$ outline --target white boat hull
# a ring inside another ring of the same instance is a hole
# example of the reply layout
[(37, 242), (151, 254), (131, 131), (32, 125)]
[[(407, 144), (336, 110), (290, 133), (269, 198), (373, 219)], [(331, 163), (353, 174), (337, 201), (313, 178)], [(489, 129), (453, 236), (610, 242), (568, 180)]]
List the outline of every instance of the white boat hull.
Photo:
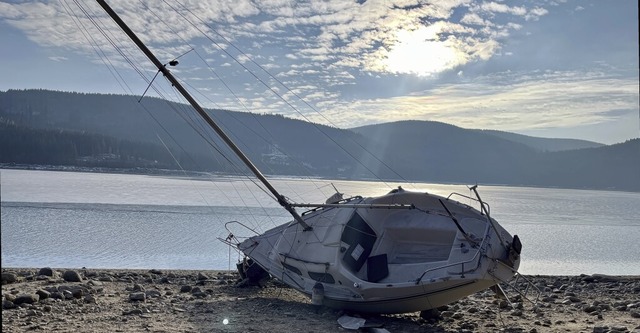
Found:
[[(399, 190), (382, 197), (350, 200), (342, 206), (319, 209), (303, 216), (313, 230), (306, 231), (294, 222), (277, 227), (237, 244), (238, 249), (267, 271), (273, 277), (310, 296), (316, 284), (321, 283), (324, 291), (323, 304), (333, 308), (360, 312), (383, 313), (403, 313), (432, 309), (452, 302), (512, 278), (519, 266), (519, 256), (509, 256), (513, 238), (496, 222), (471, 207), (433, 195)], [(409, 209), (394, 209), (366, 208), (366, 204), (379, 204), (397, 203), (414, 205)]]

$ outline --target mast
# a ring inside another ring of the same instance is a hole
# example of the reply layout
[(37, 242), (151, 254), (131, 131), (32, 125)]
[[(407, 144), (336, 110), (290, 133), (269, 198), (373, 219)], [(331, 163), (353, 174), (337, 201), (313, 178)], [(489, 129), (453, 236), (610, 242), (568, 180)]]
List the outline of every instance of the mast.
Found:
[(96, 0), (106, 12), (140, 49), (167, 79), (183, 96), (197, 112), (218, 135), (232, 150), (277, 199), (278, 203), (282, 206), (292, 215), (295, 220), (303, 226), (304, 230), (310, 230), (312, 229), (295, 210), (285, 197), (278, 192), (270, 183), (261, 172), (239, 148), (223, 130), (214, 121), (163, 64), (157, 58), (104, 0)]

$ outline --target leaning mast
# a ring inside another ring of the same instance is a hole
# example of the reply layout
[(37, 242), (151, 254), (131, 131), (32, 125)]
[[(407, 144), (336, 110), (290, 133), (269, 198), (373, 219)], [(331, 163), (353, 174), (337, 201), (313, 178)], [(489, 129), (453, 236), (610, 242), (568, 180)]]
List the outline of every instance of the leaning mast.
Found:
[(232, 150), (277, 199), (278, 203), (282, 206), (293, 216), (296, 221), (302, 225), (305, 230), (310, 230), (311, 228), (294, 209), (284, 196), (275, 189), (261, 172), (239, 148), (214, 120), (209, 116), (199, 104), (170, 72), (157, 58), (104, 0), (96, 0), (107, 13), (139, 48), (178, 91), (191, 105), (197, 112), (218, 135)]

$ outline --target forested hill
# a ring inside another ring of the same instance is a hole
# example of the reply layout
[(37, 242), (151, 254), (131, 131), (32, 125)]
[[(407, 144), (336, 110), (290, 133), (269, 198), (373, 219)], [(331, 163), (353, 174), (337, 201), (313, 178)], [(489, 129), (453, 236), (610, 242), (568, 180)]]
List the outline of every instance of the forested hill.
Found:
[[(344, 130), (295, 120), (276, 115), (260, 115), (220, 110), (208, 110), (264, 173), (270, 174), (315, 176), (333, 178), (366, 179), (376, 178), (439, 182), (502, 184), (531, 186), (610, 189), (640, 191), (640, 139), (609, 146), (583, 140), (545, 139), (504, 132), (466, 129), (438, 122), (408, 121), (375, 125)], [(216, 138), (208, 145), (196, 130), (200, 127), (187, 106), (146, 96), (140, 104), (137, 96), (71, 93), (42, 90), (10, 90), (0, 93), (0, 164), (44, 164), (124, 168), (152, 168), (236, 172), (236, 168), (216, 151), (228, 152)]]
[(556, 139), (534, 137), (518, 134), (501, 131), (489, 130), (478, 130), (481, 132), (490, 134), (510, 141), (522, 143), (544, 153), (546, 151), (550, 152), (588, 148), (595, 148), (605, 146), (602, 144), (584, 140), (570, 139), (564, 139), (554, 138)]
[[(572, 149), (554, 152), (544, 151), (539, 144), (526, 145), (523, 141), (529, 141), (533, 138), (522, 140), (524, 136), (518, 136), (516, 140), (503, 139), (504, 135), (497, 135), (492, 131), (468, 130), (444, 123), (416, 121), (403, 121), (360, 127), (351, 130), (371, 138), (367, 149), (391, 165), (402, 174), (414, 177), (420, 174), (430, 177), (438, 177), (440, 181), (450, 182), (503, 184), (533, 186), (554, 187), (640, 190), (640, 138), (609, 146), (576, 140), (577, 147), (592, 145), (593, 148)], [(572, 141), (559, 140), (559, 145), (544, 139), (548, 145), (559, 147)], [(410, 165), (420, 165), (419, 169)]]
[[(85, 154), (102, 157), (89, 159), (98, 163), (100, 159), (108, 159), (111, 166), (119, 165), (119, 160), (132, 160), (120, 156), (118, 146), (131, 146), (131, 150), (136, 150), (135, 145), (151, 143), (162, 151), (153, 150), (153, 157), (146, 155), (140, 163), (149, 166), (158, 161), (159, 167), (184, 168), (189, 170), (235, 172), (236, 168), (216, 151), (229, 152), (223, 143), (208, 132), (204, 134), (213, 144), (208, 144), (196, 130), (207, 126), (195, 119), (194, 112), (186, 105), (169, 102), (156, 98), (146, 97), (138, 104), (139, 96), (72, 93), (43, 90), (11, 90), (0, 93), (0, 114), (5, 126), (13, 126), (24, 133), (30, 130), (51, 130), (68, 132), (85, 135), (98, 135), (114, 139), (110, 145), (93, 144), (91, 151), (77, 150), (77, 159), (66, 163), (75, 165), (88, 158)], [(353, 169), (354, 160), (335, 145), (334, 140), (351, 145), (358, 141), (358, 135), (352, 132), (291, 119), (276, 115), (261, 115), (221, 110), (207, 110), (264, 173), (274, 174), (347, 177), (353, 176), (347, 169)], [(51, 148), (57, 150), (64, 144), (71, 150), (78, 141), (69, 142), (68, 137), (57, 140), (44, 142), (50, 145), (58, 141), (56, 146)], [(40, 150), (34, 148), (13, 146), (2, 149), (35, 152)], [(3, 155), (1, 163), (25, 163), (24, 159), (16, 160), (8, 159)], [(44, 157), (36, 154), (27, 163), (34, 163), (34, 158)], [(39, 136), (44, 132), (32, 133)], [(7, 145), (4, 138), (1, 143)], [(172, 152), (167, 152), (164, 145)], [(171, 161), (172, 154), (176, 161)]]

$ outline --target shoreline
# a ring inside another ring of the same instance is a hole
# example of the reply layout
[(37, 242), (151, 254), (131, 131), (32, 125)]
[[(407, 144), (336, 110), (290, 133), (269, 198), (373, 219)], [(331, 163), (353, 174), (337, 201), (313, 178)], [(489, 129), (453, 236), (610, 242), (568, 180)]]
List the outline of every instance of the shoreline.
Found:
[[(148, 273), (153, 270), (157, 270), (167, 273), (180, 273), (178, 272), (191, 273), (206, 272), (235, 274), (238, 272), (234, 269), (218, 269), (176, 268), (144, 268), (136, 267), (130, 268), (100, 267), (66, 267), (48, 266), (46, 267), (60, 272), (66, 270), (89, 271), (93, 271), (98, 272), (102, 271), (121, 272)], [(614, 279), (621, 278), (619, 279), (640, 280), (640, 275), (632, 274), (616, 274), (594, 273), (588, 274), (582, 273), (580, 274), (522, 274), (527, 277), (532, 278), (580, 278), (590, 276), (600, 279), (612, 278)], [(41, 268), (22, 266), (1, 266), (1, 272), (12, 271), (30, 271), (38, 272)]]
[(224, 332), (316, 332), (351, 331), (340, 327), (337, 320), (344, 315), (362, 318), (391, 332), (603, 332), (640, 332), (640, 276), (620, 276), (599, 274), (570, 276), (527, 276), (542, 292), (536, 305), (511, 296), (512, 306), (489, 290), (480, 292), (429, 312), (388, 315), (356, 314), (312, 305), (308, 297), (272, 279), (257, 286), (243, 286), (236, 271), (216, 270), (126, 269), (14, 268), (2, 268), (2, 293), (3, 297), (2, 326), (3, 332)]
[[(0, 169), (15, 170), (49, 171), (91, 173), (98, 173), (168, 177), (177, 177), (195, 180), (209, 180), (210, 175), (214, 175), (218, 177), (242, 177), (241, 175), (212, 171), (183, 170), (142, 167), (121, 168), (97, 166), (93, 167), (87, 166), (65, 165), (18, 164), (12, 163), (0, 163)], [(295, 175), (269, 174), (268, 177), (274, 179), (313, 179), (329, 181), (334, 181), (379, 182), (379, 181), (390, 182), (394, 182), (406, 184), (425, 184), (444, 185), (467, 186), (470, 184), (458, 181), (452, 181), (446, 182), (440, 181), (418, 180), (385, 179), (361, 178), (353, 178), (343, 177), (331, 178), (324, 176), (316, 176), (310, 177)], [(565, 187), (534, 185), (516, 184), (484, 183), (483, 186), (527, 188), (557, 190), (574, 190), (597, 191), (629, 193), (640, 193), (640, 191), (607, 187), (608, 188), (596, 187)]]

